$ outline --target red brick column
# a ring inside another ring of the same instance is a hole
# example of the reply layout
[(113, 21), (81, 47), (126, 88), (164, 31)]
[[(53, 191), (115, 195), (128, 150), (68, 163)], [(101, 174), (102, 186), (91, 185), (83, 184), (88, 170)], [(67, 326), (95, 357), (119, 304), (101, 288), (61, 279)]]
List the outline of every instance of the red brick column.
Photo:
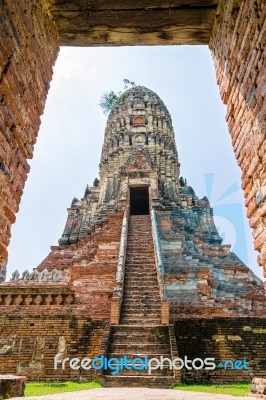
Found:
[(266, 68), (265, 57), (266, 29), (266, 2), (262, 0), (229, 0), (224, 2), (216, 19), (213, 35), (211, 39), (210, 46), (213, 57), (222, 99), (227, 106), (227, 120), (237, 161), (242, 170), (242, 186), (246, 200), (247, 212), (250, 221), (250, 225), (253, 229), (254, 245), (255, 249), (260, 252), (258, 259), (259, 263), (264, 267), (264, 273), (266, 277), (266, 123), (265, 119), (266, 111), (265, 93), (266, 89)]
[(58, 36), (56, 27), (48, 12), (46, 0), (3, 0), (0, 4), (0, 131), (0, 269), (3, 262), (7, 257), (7, 247), (10, 237), (10, 228), (15, 219), (15, 213), (17, 212), (29, 168), (27, 161), (33, 154), (33, 150), (40, 124), (40, 116), (43, 112), (47, 93), (52, 76), (52, 68), (58, 52)]

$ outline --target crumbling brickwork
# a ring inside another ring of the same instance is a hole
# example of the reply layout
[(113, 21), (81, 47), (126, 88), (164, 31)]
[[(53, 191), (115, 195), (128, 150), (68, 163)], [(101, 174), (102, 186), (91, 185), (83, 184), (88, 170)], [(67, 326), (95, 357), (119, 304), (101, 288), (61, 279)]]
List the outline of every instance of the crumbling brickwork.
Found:
[[(221, 244), (222, 240), (217, 231), (213, 221), (212, 210), (207, 199), (196, 199), (192, 188), (188, 186), (183, 186), (183, 202), (194, 197), (194, 207), (186, 207), (171, 211), (156, 211), (156, 218), (163, 266), (162, 277), (166, 299), (170, 302), (170, 314), (173, 321), (176, 317), (190, 318), (194, 316), (210, 318), (214, 317), (247, 316), (265, 316), (265, 292), (261, 281), (230, 249), (230, 245)], [(185, 192), (190, 193), (190, 196), (186, 198)]]
[[(21, 275), (14, 273), (12, 282), (5, 282), (0, 287), (0, 306), (4, 307), (10, 305), (26, 305), (28, 300), (28, 305), (45, 305), (49, 306), (55, 304), (70, 305), (73, 303), (82, 304), (86, 311), (86, 315), (94, 319), (110, 319), (111, 299), (114, 290), (120, 241), (121, 237), (122, 213), (117, 212), (109, 216), (108, 222), (93, 227), (93, 231), (87, 237), (82, 239), (78, 243), (66, 246), (53, 246), (50, 253), (42, 263), (31, 274), (27, 271)], [(56, 270), (57, 274), (52, 275)]]
[(264, 0), (253, 0), (247, 1), (233, 0), (221, 3), (221, 7), (216, 20), (210, 46), (212, 53), (222, 100), (227, 106), (227, 121), (232, 140), (233, 146), (238, 163), (242, 170), (242, 186), (246, 200), (247, 214), (250, 221), (250, 225), (253, 229), (254, 245), (255, 249), (260, 252), (258, 260), (263, 267), (266, 275), (266, 222), (265, 218), (266, 204), (265, 200), (266, 196), (266, 135), (265, 115), (266, 111), (265, 88), (266, 65), (265, 58), (266, 28), (265, 20), (266, 12), (266, 5)]
[(7, 247), (10, 237), (10, 227), (14, 222), (29, 169), (28, 159), (32, 157), (40, 122), (40, 116), (43, 111), (50, 81), (52, 76), (52, 68), (58, 52), (58, 40), (57, 29), (48, 11), (46, 1), (28, 0), (3, 0), (0, 6), (1, 21), (0, 26), (0, 154), (0, 269), (7, 256)]
[(97, 225), (87, 238), (83, 238), (79, 243), (66, 246), (53, 246), (50, 253), (40, 266), (31, 273), (26, 272), (21, 276), (15, 273), (13, 282), (4, 282), (0, 288), (0, 373), (10, 372), (25, 375), (31, 380), (64, 380), (99, 379), (94, 369), (87, 370), (72, 370), (69, 366), (64, 370), (54, 370), (54, 358), (56, 354), (61, 353), (62, 357), (97, 357), (105, 352), (107, 347), (106, 338), (109, 324), (111, 307), (111, 299), (114, 289), (121, 230), (122, 213), (116, 213), (108, 217), (108, 222)]
[(216, 365), (220, 363), (224, 363), (228, 360), (247, 360), (249, 369), (232, 369), (232, 364), (228, 363), (225, 369), (223, 365), (213, 370), (194, 370), (182, 369), (182, 380), (186, 382), (192, 382), (199, 381), (209, 383), (214, 383), (250, 381), (254, 376), (261, 377), (265, 376), (266, 368), (265, 357), (266, 335), (266, 318), (214, 318), (209, 320), (203, 319), (177, 319), (175, 325), (175, 330), (179, 355), (183, 360), (186, 355), (189, 359), (200, 358), (204, 359), (210, 357), (215, 359)]
[(83, 358), (86, 356), (91, 358), (98, 357), (101, 352), (101, 346), (104, 336), (105, 330), (108, 325), (105, 321), (92, 321), (90, 317), (85, 316), (82, 307), (57, 306), (42, 307), (34, 306), (29, 307), (12, 305), (0, 310), (0, 373), (12, 373), (27, 376), (28, 380), (80, 380), (81, 376), (87, 379), (97, 379), (94, 369), (87, 370), (72, 370), (67, 363), (65, 371), (60, 367), (54, 370), (54, 359), (55, 355), (60, 353), (62, 357), (78, 357)]

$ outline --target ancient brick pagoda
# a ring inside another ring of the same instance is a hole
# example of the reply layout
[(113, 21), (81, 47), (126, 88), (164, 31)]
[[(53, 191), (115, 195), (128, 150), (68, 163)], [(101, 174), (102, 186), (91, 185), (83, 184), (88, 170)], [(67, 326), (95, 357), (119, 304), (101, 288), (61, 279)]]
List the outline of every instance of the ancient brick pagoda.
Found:
[[(182, 380), (218, 382), (241, 380), (250, 380), (253, 375), (263, 376), (266, 325), (265, 321), (265, 297), (262, 283), (253, 273), (222, 241), (214, 224), (212, 210), (207, 198), (199, 199), (184, 179), (180, 178), (178, 157), (170, 114), (157, 94), (144, 87), (138, 86), (125, 91), (122, 103), (115, 104), (108, 118), (100, 165), (100, 180), (96, 179), (92, 187), (87, 186), (83, 199), (74, 199), (68, 211), (67, 223), (58, 246), (53, 246), (49, 255), (33, 272), (14, 273), (10, 282), (0, 284), (0, 373), (18, 373), (32, 379), (52, 380), (57, 379), (100, 379), (106, 386), (121, 385), (169, 386)], [(219, 361), (244, 358), (250, 361), (250, 370), (239, 371), (236, 376), (229, 370), (216, 369), (211, 371), (180, 371), (160, 370), (151, 375), (138, 371), (122, 371), (115, 377), (108, 371), (54, 369), (53, 358), (57, 353), (62, 357), (95, 357), (104, 355), (109, 358), (127, 355), (132, 358), (137, 355), (177, 357), (214, 357)]]

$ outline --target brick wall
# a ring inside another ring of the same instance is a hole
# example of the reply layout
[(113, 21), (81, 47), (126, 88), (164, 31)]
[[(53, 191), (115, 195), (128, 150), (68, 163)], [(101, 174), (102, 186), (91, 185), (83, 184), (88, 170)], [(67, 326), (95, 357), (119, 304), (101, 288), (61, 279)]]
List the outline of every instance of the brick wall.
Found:
[(189, 359), (214, 357), (217, 365), (220, 361), (223, 363), (227, 360), (231, 359), (233, 361), (246, 359), (249, 363), (250, 371), (246, 370), (232, 370), (229, 366), (227, 369), (219, 368), (210, 371), (204, 370), (190, 371), (186, 369), (182, 369), (182, 381), (191, 382), (203, 382), (218, 383), (244, 381), (251, 381), (253, 376), (261, 377), (265, 376), (266, 370), (265, 352), (266, 340), (266, 318), (215, 318), (210, 320), (202, 319), (177, 320), (175, 324), (175, 330), (177, 341), (177, 347), (179, 356), (182, 360), (186, 355)]
[(7, 256), (7, 247), (10, 237), (10, 226), (14, 222), (29, 169), (27, 159), (31, 158), (40, 123), (40, 115), (42, 114), (49, 85), (52, 75), (52, 68), (58, 52), (58, 37), (56, 27), (47, 11), (46, 1), (28, 0), (3, 0), (0, 5), (1, 22), (0, 27), (0, 154), (0, 268)]
[(94, 227), (94, 231), (87, 238), (83, 238), (78, 244), (66, 246), (53, 246), (50, 254), (39, 267), (40, 271), (46, 268), (50, 271), (55, 267), (64, 271), (65, 279), (59, 282), (45, 281), (23, 280), (2, 283), (0, 289), (0, 373), (15, 373), (26, 376), (30, 379), (57, 380), (99, 379), (100, 374), (92, 370), (71, 370), (69, 366), (63, 372), (61, 368), (54, 372), (53, 360), (56, 354), (60, 353), (65, 357), (93, 358), (105, 353), (107, 346), (110, 314), (111, 310), (111, 298), (114, 292), (123, 213), (109, 214), (108, 221)]
[[(115, 285), (122, 225), (123, 212), (117, 212), (108, 215), (108, 222), (94, 226), (94, 231), (87, 237), (81, 239), (78, 243), (65, 246), (53, 246), (50, 253), (38, 268), (39, 272), (46, 268), (49, 272), (56, 268), (65, 272), (66, 281), (68, 286), (74, 290), (77, 302), (86, 305), (88, 314), (91, 318), (100, 319), (105, 319), (110, 318), (111, 306), (111, 299)], [(5, 283), (3, 287), (7, 289), (10, 285), (16, 287), (16, 283), (12, 284)]]
[(84, 310), (80, 308), (70, 309), (66, 307), (51, 306), (43, 310), (36, 306), (28, 307), (9, 306), (5, 309), (0, 309), (0, 373), (10, 373), (26, 375), (29, 380), (79, 380), (83, 377), (87, 379), (97, 379), (97, 375), (94, 370), (73, 370), (67, 365), (65, 371), (62, 368), (54, 369), (54, 356), (60, 352), (63, 356), (72, 358), (77, 357), (82, 358), (87, 357), (91, 358), (98, 357), (102, 350), (102, 343), (107, 325), (105, 321), (93, 321), (88, 317), (84, 315)]
[(266, 5), (264, 0), (251, 0), (247, 1), (235, 0), (230, 0), (221, 3), (221, 8), (216, 20), (210, 46), (213, 57), (222, 99), (227, 106), (227, 120), (237, 161), (242, 170), (242, 186), (246, 200), (247, 214), (250, 220), (250, 225), (253, 229), (254, 246), (260, 253), (258, 260), (263, 267), (266, 275), (266, 220), (265, 216), (266, 206), (265, 198), (266, 194), (266, 134), (265, 114), (266, 110), (265, 93), (265, 81), (266, 67), (264, 50), (266, 38), (266, 25), (265, 21)]

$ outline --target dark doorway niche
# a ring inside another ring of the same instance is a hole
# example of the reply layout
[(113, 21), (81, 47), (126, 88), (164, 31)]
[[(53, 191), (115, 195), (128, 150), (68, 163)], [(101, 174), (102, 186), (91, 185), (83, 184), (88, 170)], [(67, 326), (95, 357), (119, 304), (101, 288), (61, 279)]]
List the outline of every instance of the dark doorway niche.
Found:
[(149, 215), (149, 192), (148, 187), (131, 187), (130, 190), (130, 215)]

